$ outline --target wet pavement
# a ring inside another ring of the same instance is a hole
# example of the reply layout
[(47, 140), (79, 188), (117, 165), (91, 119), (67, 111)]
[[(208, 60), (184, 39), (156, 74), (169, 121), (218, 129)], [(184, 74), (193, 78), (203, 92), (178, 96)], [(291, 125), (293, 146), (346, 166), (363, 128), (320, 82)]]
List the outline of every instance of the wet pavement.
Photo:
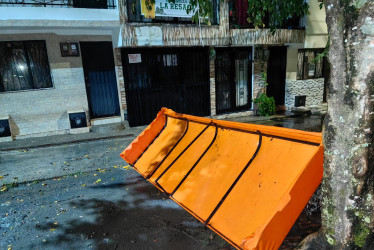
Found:
[(224, 240), (209, 230), (206, 230), (202, 224), (146, 181), (137, 172), (126, 166), (118, 165), (87, 172), (83, 172), (39, 182), (38, 181), (18, 186), (0, 194), (0, 249), (192, 249), (233, 249)]
[[(140, 176), (119, 157), (119, 153), (135, 138), (134, 137), (117, 138), (46, 147), (6, 151), (0, 151), (0, 184), (7, 183), (1, 187), (0, 198), (0, 249), (173, 249), (235, 249), (210, 230), (207, 229), (191, 215), (168, 198)], [(320, 212), (309, 208), (304, 210), (282, 245), (280, 249), (293, 249), (307, 235), (318, 230), (320, 226)], [(305, 115), (275, 117), (264, 121), (250, 122), (260, 124), (286, 127), (319, 132), (322, 128), (323, 116)]]
[(295, 114), (287, 111), (284, 115), (277, 115), (269, 119), (253, 120), (249, 119), (246, 117), (241, 117), (233, 119), (232, 120), (240, 122), (256, 124), (272, 126), (291, 128), (301, 130), (313, 132), (322, 132), (322, 126), (325, 115), (313, 115), (309, 113), (304, 113)]
[(259, 121), (255, 121), (251, 123), (273, 126), (291, 128), (301, 130), (313, 132), (321, 132), (323, 123), (324, 115), (320, 115), (302, 114), (303, 115), (299, 115), (280, 117), (276, 117), (269, 119), (271, 120)]

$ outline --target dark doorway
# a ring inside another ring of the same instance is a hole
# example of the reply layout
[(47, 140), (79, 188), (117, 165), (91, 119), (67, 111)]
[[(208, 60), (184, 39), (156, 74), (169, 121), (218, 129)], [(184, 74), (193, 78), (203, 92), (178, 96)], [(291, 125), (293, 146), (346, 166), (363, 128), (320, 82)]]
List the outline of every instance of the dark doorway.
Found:
[(85, 80), (91, 118), (97, 118), (113, 116), (120, 116), (120, 111), (118, 93), (114, 61), (112, 43), (110, 42), (80, 42)]
[(217, 48), (216, 51), (215, 72), (216, 80), (216, 103), (217, 113), (221, 113), (240, 110), (248, 109), (251, 107), (252, 65), (252, 48)]
[(128, 114), (128, 119), (130, 126), (136, 126), (150, 123), (156, 116), (158, 111), (163, 107), (167, 107), (181, 113), (203, 116), (210, 115), (209, 61), (207, 48), (193, 48), (150, 48), (122, 49), (122, 60), (124, 67), (125, 84)]
[(269, 47), (269, 56), (267, 74), (267, 80), (268, 84), (267, 89), (267, 95), (271, 97), (272, 96), (274, 97), (276, 105), (284, 105), (285, 99), (285, 82), (286, 74), (287, 52), (287, 46), (275, 46), (273, 47)]

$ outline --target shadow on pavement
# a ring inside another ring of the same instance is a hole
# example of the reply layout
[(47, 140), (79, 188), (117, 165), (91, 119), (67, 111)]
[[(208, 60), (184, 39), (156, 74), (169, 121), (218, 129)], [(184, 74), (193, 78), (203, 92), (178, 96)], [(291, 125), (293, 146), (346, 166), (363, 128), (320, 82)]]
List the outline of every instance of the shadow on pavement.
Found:
[(79, 239), (87, 242), (86, 246), (96, 249), (233, 249), (230, 245), (211, 231), (204, 228), (202, 224), (160, 192), (154, 187), (144, 180), (136, 183), (135, 179), (140, 179), (134, 177), (132, 181), (128, 179), (125, 183), (110, 184), (91, 187), (98, 192), (102, 189), (123, 189), (124, 198), (117, 201), (111, 201), (102, 199), (91, 199), (72, 202), (69, 204), (79, 210), (85, 210), (88, 217), (93, 218), (93, 220), (82, 218), (78, 218), (72, 219), (64, 224), (54, 225), (50, 223), (41, 226), (39, 229), (45, 231), (50, 231), (51, 228), (57, 228), (62, 233), (57, 236), (46, 244), (53, 247), (64, 246)]

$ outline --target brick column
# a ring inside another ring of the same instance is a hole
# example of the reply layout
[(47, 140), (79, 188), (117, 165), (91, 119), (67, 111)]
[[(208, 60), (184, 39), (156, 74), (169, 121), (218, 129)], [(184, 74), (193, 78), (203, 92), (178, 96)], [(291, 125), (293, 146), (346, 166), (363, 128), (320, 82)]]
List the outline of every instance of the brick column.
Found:
[(121, 104), (121, 108), (126, 112), (127, 108), (126, 96), (125, 89), (125, 84), (124, 80), (122, 62), (121, 53), (121, 49), (119, 48), (115, 48), (115, 61), (118, 74), (118, 84), (120, 88)]
[(210, 97), (210, 102), (211, 116), (217, 115), (216, 114), (216, 96), (215, 79), (215, 62), (214, 60), (210, 60)]
[(255, 55), (253, 73), (253, 94), (252, 98), (254, 99), (258, 97), (261, 93), (266, 93), (266, 87), (263, 87), (264, 82), (261, 77), (261, 73), (267, 73), (267, 59), (262, 56), (263, 54), (261, 50), (267, 50), (266, 48), (260, 47), (255, 47), (255, 51), (254, 53)]

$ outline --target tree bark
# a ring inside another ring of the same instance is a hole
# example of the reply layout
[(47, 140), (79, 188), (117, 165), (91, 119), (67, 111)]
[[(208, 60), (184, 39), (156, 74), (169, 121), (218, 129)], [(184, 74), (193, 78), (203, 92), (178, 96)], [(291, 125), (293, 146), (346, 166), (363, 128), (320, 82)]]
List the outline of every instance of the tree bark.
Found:
[(328, 56), (331, 71), (327, 97), (328, 109), (324, 124), (323, 142), (325, 147), (324, 156), (324, 175), (322, 185), (322, 226), (319, 234), (306, 241), (321, 242), (321, 237), (326, 244), (323, 248), (342, 249), (374, 249), (373, 237), (374, 177), (374, 149), (373, 145), (374, 117), (374, 6), (373, 0), (325, 0), (326, 20), (330, 37), (330, 48)]

